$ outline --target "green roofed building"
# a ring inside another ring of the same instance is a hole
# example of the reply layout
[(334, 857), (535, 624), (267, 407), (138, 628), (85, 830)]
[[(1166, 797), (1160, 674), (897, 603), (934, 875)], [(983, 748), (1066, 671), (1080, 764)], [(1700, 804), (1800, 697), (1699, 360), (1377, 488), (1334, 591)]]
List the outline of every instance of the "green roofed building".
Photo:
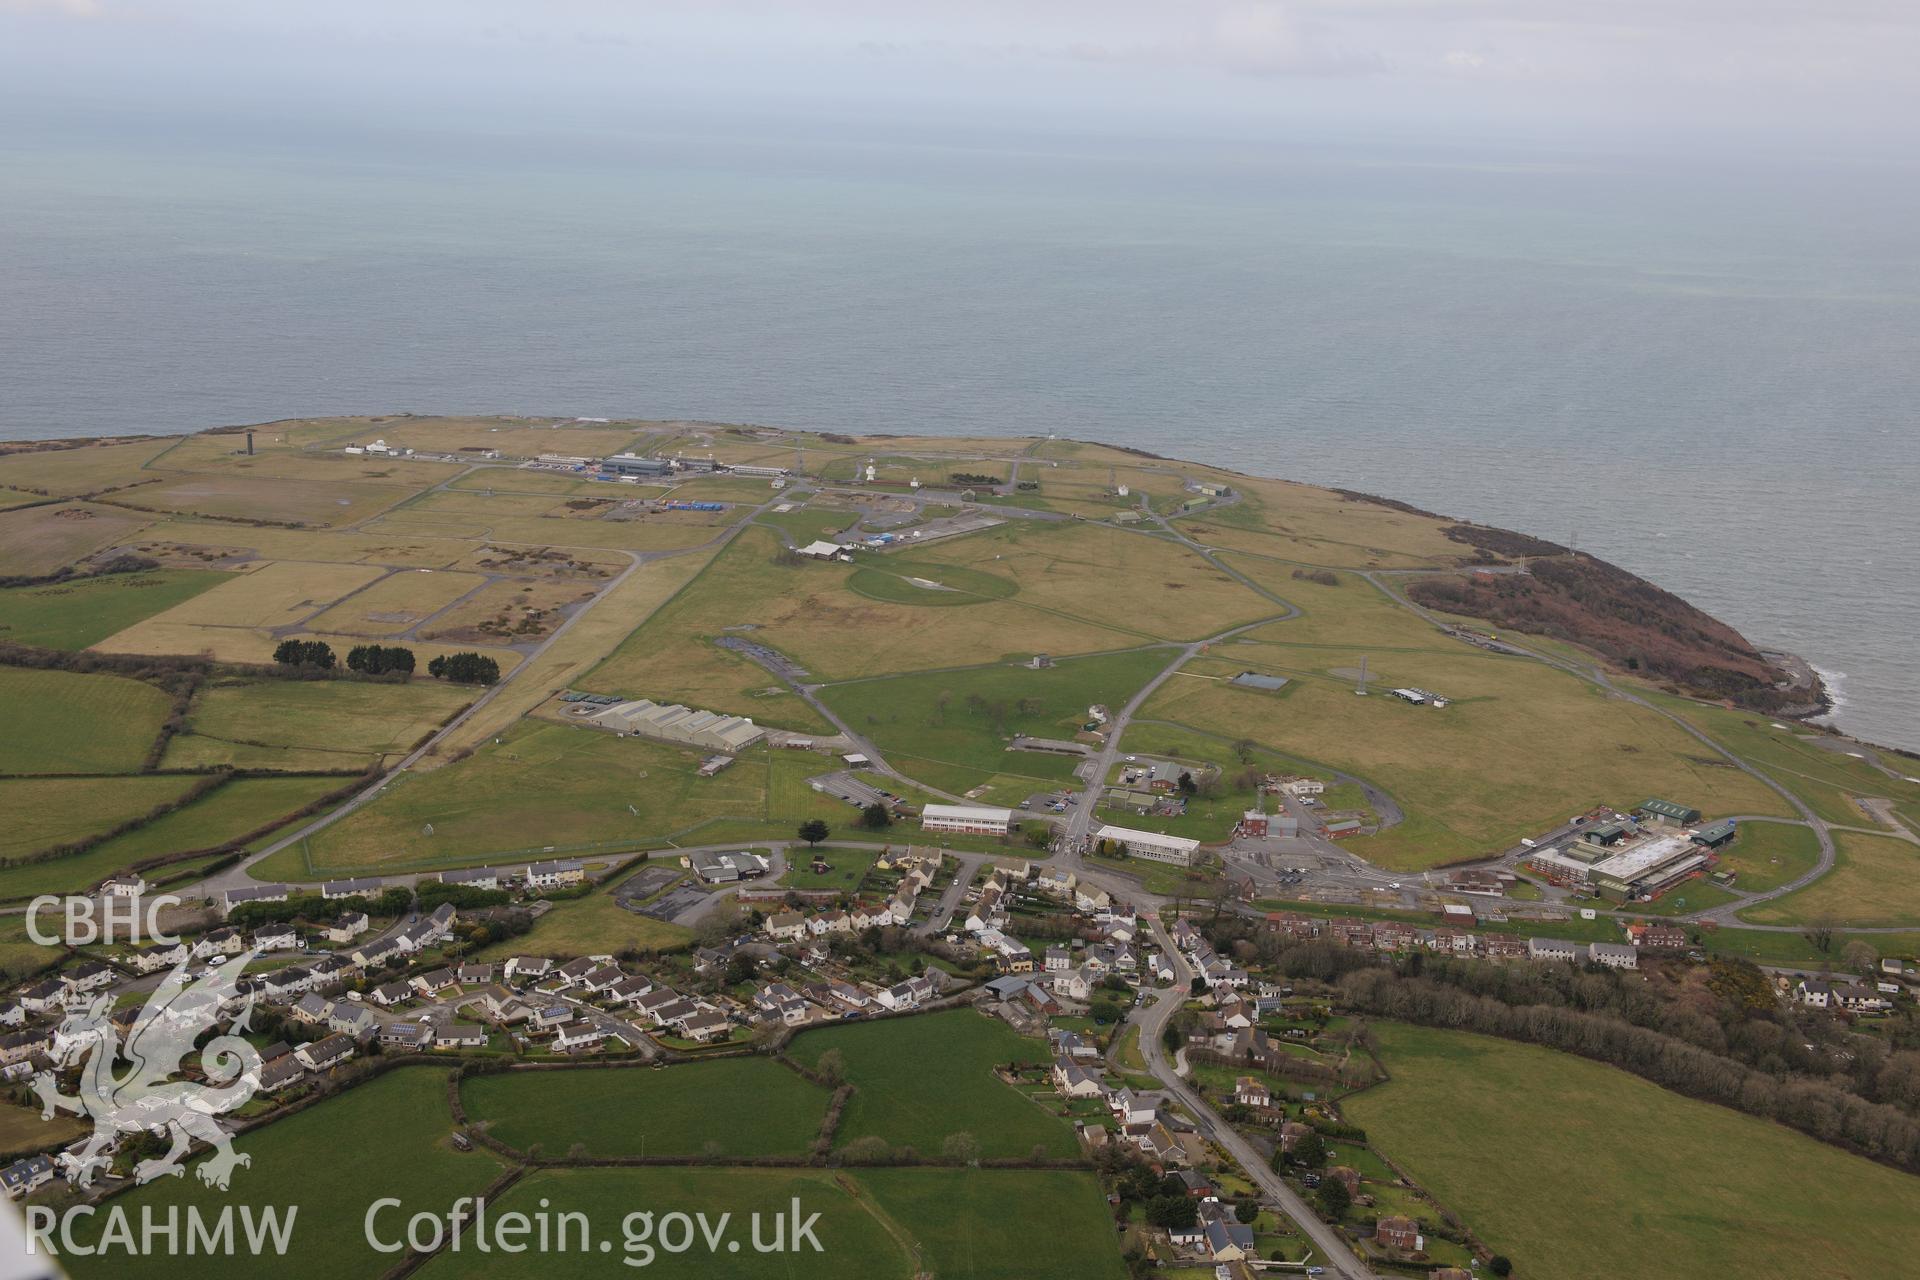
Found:
[(1698, 809), (1657, 798), (1650, 798), (1639, 806), (1639, 812), (1679, 825), (1688, 825), (1698, 822), (1702, 815)]
[(1737, 832), (1735, 819), (1728, 818), (1714, 822), (1695, 831), (1691, 838), (1695, 844), (1711, 848), (1717, 848), (1731, 841)]

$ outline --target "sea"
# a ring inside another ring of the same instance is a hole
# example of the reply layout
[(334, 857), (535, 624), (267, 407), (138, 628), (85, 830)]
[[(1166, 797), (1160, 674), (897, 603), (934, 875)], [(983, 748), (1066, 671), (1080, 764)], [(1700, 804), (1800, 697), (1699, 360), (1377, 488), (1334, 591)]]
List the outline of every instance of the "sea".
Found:
[(1394, 144), (999, 137), (784, 127), (536, 134), (276, 129), (35, 127), (0, 138), (0, 438), (167, 432), (312, 414), (405, 411), (698, 418), (840, 431), (1074, 437), (1367, 492), (1569, 543), (1646, 576), (1735, 625), (1756, 644), (1800, 653), (1827, 677), (1840, 726), (1873, 742), (1920, 749), (1920, 171), (1875, 160)]

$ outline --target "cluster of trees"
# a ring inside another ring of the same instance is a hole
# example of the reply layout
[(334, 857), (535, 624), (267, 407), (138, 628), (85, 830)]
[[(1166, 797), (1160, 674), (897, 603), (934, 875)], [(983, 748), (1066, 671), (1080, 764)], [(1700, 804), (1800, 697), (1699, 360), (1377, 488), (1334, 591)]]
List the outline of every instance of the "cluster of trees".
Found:
[(949, 474), (949, 480), (951, 484), (962, 487), (973, 486), (994, 486), (1003, 483), (1002, 479), (991, 474), (956, 471)]
[(50, 585), (96, 577), (143, 572), (159, 568), (159, 561), (132, 554), (121, 554), (84, 568), (74, 565), (64, 566), (44, 575), (12, 575), (0, 576), (0, 589)]
[(446, 679), (456, 683), (492, 685), (498, 682), (500, 674), (497, 661), (490, 657), (468, 651), (433, 657), (428, 664), (428, 674), (437, 679)]
[(378, 675), (392, 673), (411, 674), (415, 668), (416, 662), (414, 653), (406, 647), (374, 645), (358, 645), (349, 650), (345, 664), (351, 670), (371, 675)]
[(250, 902), (237, 905), (227, 915), (227, 923), (243, 930), (250, 930), (264, 924), (303, 920), (319, 923), (329, 923), (345, 912), (356, 910), (363, 911), (370, 916), (397, 916), (407, 911), (413, 902), (413, 892), (409, 888), (396, 886), (374, 896), (358, 895), (329, 901), (317, 894), (294, 896), (279, 902)]
[(330, 670), (336, 665), (336, 654), (326, 642), (311, 640), (288, 639), (280, 643), (273, 651), (273, 661), (283, 666)]

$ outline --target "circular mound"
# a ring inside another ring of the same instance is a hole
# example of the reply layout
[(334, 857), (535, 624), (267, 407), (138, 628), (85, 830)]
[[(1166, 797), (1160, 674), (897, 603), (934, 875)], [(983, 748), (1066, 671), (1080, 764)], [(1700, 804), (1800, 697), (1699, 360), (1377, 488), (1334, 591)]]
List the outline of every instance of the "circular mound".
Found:
[(979, 570), (961, 566), (898, 561), (886, 561), (879, 564), (863, 564), (847, 579), (847, 586), (860, 595), (890, 603), (942, 607), (978, 604), (1011, 597), (1017, 593), (1019, 587), (1013, 581)]

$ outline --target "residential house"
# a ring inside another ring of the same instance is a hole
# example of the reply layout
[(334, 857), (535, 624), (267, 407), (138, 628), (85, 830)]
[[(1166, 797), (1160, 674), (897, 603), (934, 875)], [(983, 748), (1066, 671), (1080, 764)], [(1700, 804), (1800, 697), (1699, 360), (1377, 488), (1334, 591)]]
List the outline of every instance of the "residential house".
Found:
[(1528, 957), (1535, 961), (1574, 961), (1579, 957), (1579, 947), (1575, 943), (1559, 939), (1539, 937), (1532, 937), (1527, 940)]
[(353, 897), (369, 897), (382, 893), (382, 882), (376, 878), (357, 878), (333, 881), (324, 881), (321, 886), (321, 897), (327, 900), (335, 900)]
[(301, 1046), (294, 1051), (294, 1055), (309, 1071), (318, 1072), (330, 1069), (347, 1061), (354, 1055), (355, 1047), (353, 1039), (345, 1034), (332, 1034), (319, 1041)]
[(304, 1076), (307, 1069), (304, 1063), (292, 1053), (288, 1052), (272, 1059), (264, 1061), (258, 1073), (258, 1093), (273, 1094), (287, 1087)]
[(23, 1199), (34, 1191), (52, 1181), (55, 1175), (55, 1167), (51, 1158), (44, 1154), (37, 1154), (14, 1161), (0, 1169), (0, 1186), (12, 1199)]
[(129, 965), (139, 973), (146, 974), (175, 967), (191, 958), (192, 952), (182, 940), (169, 943), (157, 943), (135, 951), (128, 958)]
[(524, 876), (529, 889), (536, 890), (572, 887), (583, 882), (585, 875), (583, 864), (577, 861), (556, 860), (529, 865)]
[(580, 1053), (599, 1048), (606, 1039), (606, 1032), (596, 1025), (585, 1021), (567, 1022), (556, 1029), (553, 1046), (557, 1051), (567, 1053)]
[(458, 1023), (450, 1023), (435, 1031), (433, 1037), (433, 1048), (441, 1049), (479, 1048), (485, 1045), (487, 1037), (486, 1029), (478, 1025)]
[(322, 930), (323, 935), (328, 941), (337, 945), (348, 943), (369, 929), (369, 918), (364, 911), (353, 910), (343, 913)]
[(1424, 1249), (1424, 1238), (1416, 1221), (1403, 1215), (1388, 1215), (1376, 1220), (1374, 1237), (1377, 1242), (1389, 1248), (1407, 1252), (1416, 1252)]
[(201, 935), (192, 946), (192, 953), (195, 958), (207, 958), (217, 955), (231, 956), (239, 954), (244, 949), (244, 941), (239, 929), (223, 926)]
[(516, 956), (507, 961), (504, 968), (504, 979), (510, 985), (523, 986), (543, 979), (553, 970), (555, 962), (547, 957), (536, 957)]
[(701, 1007), (694, 1012), (680, 1017), (676, 1023), (682, 1038), (698, 1042), (707, 1042), (724, 1038), (731, 1032), (731, 1024), (725, 1016), (716, 1010)]
[(301, 944), (298, 934), (291, 923), (277, 922), (264, 925), (255, 930), (252, 940), (253, 947), (261, 953), (279, 950), (298, 950)]
[(61, 979), (73, 995), (84, 995), (111, 985), (115, 977), (115, 971), (103, 962), (88, 960), (62, 973)]
[(376, 987), (367, 995), (367, 999), (384, 1008), (391, 1008), (405, 1003), (414, 997), (415, 989), (408, 983), (396, 981)]
[(778, 941), (785, 942), (796, 941), (805, 935), (807, 931), (806, 916), (796, 911), (785, 911), (769, 916), (765, 922), (766, 933)]
[(1588, 944), (1589, 961), (1617, 970), (1632, 970), (1638, 968), (1638, 948), (1634, 946), (1599, 942)]
[(1250, 1107), (1265, 1108), (1271, 1106), (1271, 1094), (1266, 1084), (1256, 1077), (1248, 1076), (1239, 1076), (1236, 1081), (1234, 1099), (1236, 1103)]
[(335, 1033), (348, 1035), (360, 1040), (370, 1034), (378, 1024), (371, 1011), (360, 1005), (350, 1004), (334, 1004), (325, 1023), (329, 1030)]
[(1063, 1097), (1071, 1099), (1103, 1097), (1105, 1089), (1098, 1071), (1089, 1070), (1066, 1058), (1056, 1058), (1052, 1070), (1052, 1078), (1058, 1091)]
[(318, 1026), (326, 1024), (334, 1008), (333, 1003), (318, 995), (310, 992), (301, 996), (289, 1011), (288, 1016), (295, 1021), (310, 1026)]
[(432, 1030), (428, 1024), (408, 1021), (383, 1023), (377, 1033), (378, 1042), (385, 1048), (406, 1049), (416, 1050), (425, 1048), (431, 1042)]

